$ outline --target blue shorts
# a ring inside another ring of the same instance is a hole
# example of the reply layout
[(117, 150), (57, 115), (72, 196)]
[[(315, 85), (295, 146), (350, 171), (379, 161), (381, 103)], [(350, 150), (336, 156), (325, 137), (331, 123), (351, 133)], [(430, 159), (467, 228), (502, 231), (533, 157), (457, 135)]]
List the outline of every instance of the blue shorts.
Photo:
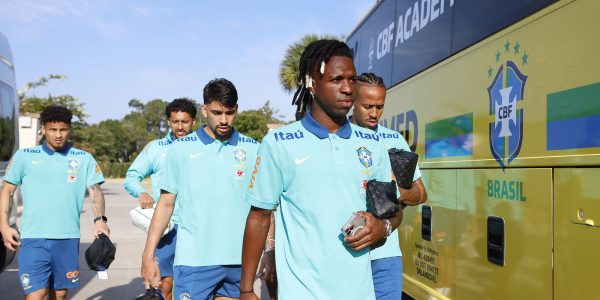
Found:
[(371, 261), (372, 272), (375, 292), (377, 300), (400, 300), (402, 296), (402, 257), (398, 256), (392, 257), (384, 258)]
[(219, 266), (202, 266), (198, 267), (182, 266), (175, 266), (174, 271), (174, 288), (173, 299), (211, 299), (216, 296), (221, 296), (233, 298), (240, 298), (241, 265), (231, 265)]
[(32, 239), (26, 238), (21, 240), (21, 245), (18, 256), (20, 282), (25, 295), (41, 289), (49, 288), (55, 290), (77, 288), (79, 285), (79, 239), (48, 239), (36, 238)]
[(175, 251), (177, 236), (177, 225), (175, 225), (173, 229), (166, 235), (161, 238), (158, 245), (155, 251), (155, 258), (158, 263), (160, 271), (161, 277), (173, 277), (173, 268), (175, 255)]

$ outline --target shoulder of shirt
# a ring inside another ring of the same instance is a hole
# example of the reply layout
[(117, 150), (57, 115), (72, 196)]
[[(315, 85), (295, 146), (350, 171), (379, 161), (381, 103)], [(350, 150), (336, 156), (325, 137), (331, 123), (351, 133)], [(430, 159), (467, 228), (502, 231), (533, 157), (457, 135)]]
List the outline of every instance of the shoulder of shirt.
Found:
[(165, 137), (167, 136), (163, 137), (163, 138), (152, 141), (153, 146), (159, 146), (163, 147), (171, 145), (174, 142), (168, 138), (169, 137)]
[(363, 140), (369, 140), (377, 142), (380, 141), (380, 137), (377, 132), (374, 131), (368, 128), (361, 127), (357, 125), (353, 124), (351, 124), (352, 134), (352, 138), (355, 138)]
[(239, 135), (238, 139), (238, 143), (253, 144), (257, 145), (257, 147), (260, 143), (255, 140), (254, 139), (243, 134), (238, 132)]
[(191, 132), (185, 136), (177, 139), (172, 142), (173, 145), (178, 145), (185, 144), (188, 142), (195, 142), (200, 141), (200, 140), (196, 131), (193, 131)]
[(42, 152), (42, 146), (40, 145), (37, 146), (24, 148), (23, 149), (19, 149), (15, 154), (16, 155), (20, 153), (29, 154), (38, 154)]
[(306, 136), (307, 131), (302, 125), (300, 121), (297, 121), (292, 123), (273, 130), (269, 132), (265, 136), (262, 141), (262, 145), (266, 143), (271, 144), (275, 143), (282, 140), (276, 139), (276, 135), (281, 134), (291, 134), (298, 133), (299, 131), (303, 133), (303, 136)]
[(69, 150), (69, 151), (68, 155), (79, 156), (83, 155), (87, 155), (92, 156), (91, 153), (88, 152), (74, 147), (71, 147)]

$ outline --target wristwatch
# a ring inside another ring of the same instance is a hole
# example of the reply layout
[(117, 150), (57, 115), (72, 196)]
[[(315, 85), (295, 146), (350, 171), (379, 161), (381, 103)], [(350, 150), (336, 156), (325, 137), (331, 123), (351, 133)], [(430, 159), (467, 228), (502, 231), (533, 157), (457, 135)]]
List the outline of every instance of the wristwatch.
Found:
[(105, 216), (99, 216), (95, 218), (94, 219), (93, 223), (95, 224), (98, 220), (102, 220), (105, 223), (107, 223), (107, 217)]
[(384, 219), (384, 220), (386, 227), (386, 237), (389, 237), (392, 233), (392, 227), (391, 223), (388, 219)]

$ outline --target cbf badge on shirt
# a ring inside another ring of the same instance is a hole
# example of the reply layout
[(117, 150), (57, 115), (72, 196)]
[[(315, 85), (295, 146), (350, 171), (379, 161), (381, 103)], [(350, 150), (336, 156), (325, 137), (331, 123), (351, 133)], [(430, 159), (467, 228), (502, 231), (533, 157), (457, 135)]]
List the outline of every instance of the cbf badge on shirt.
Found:
[(246, 150), (240, 147), (238, 147), (234, 152), (234, 157), (236, 162), (234, 165), (235, 170), (235, 174), (234, 175), (236, 180), (242, 180), (244, 176), (245, 172), (245, 167), (244, 163), (247, 159), (247, 155)]
[(77, 179), (76, 175), (78, 170), (80, 166), (80, 161), (76, 158), (70, 158), (67, 162), (68, 167), (67, 174), (68, 172), (67, 181), (70, 183), (75, 183)]

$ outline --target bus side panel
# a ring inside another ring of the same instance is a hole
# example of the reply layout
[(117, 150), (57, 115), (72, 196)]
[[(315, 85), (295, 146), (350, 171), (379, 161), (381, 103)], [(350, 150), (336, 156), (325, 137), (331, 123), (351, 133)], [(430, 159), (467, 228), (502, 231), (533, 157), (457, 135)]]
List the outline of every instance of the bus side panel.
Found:
[[(416, 299), (423, 299), (430, 295), (440, 298), (444, 296), (451, 296), (454, 289), (454, 279), (456, 275), (456, 259), (455, 255), (456, 243), (456, 236), (455, 223), (459, 220), (455, 214), (457, 197), (456, 190), (456, 170), (422, 170), (422, 178), (428, 194), (428, 200), (426, 204), (414, 207), (405, 207), (404, 212), (404, 217), (399, 229), (400, 238), (403, 255), (404, 291)], [(423, 209), (431, 208), (431, 241), (423, 240)]]
[[(458, 236), (456, 254), (449, 256), (456, 258), (457, 271), (454, 279), (456, 286), (455, 299), (552, 299), (552, 169), (479, 169), (475, 170), (458, 170), (457, 207), (456, 236)], [(489, 261), (500, 256), (488, 255), (488, 248), (501, 244), (493, 240), (499, 236), (503, 236), (504, 255), (500, 257), (504, 259), (503, 266)], [(490, 236), (489, 217), (498, 217), (496, 220), (504, 224), (503, 234)]]
[(564, 168), (566, 169), (555, 169), (555, 261), (554, 278), (555, 299), (560, 300), (565, 299), (596, 299), (600, 294), (600, 287), (597, 274), (600, 269), (600, 260), (598, 256), (600, 249), (600, 168), (578, 169)]
[[(600, 106), (596, 100), (600, 95), (600, 60), (598, 56), (600, 49), (600, 26), (597, 17), (600, 13), (600, 0), (580, 0), (559, 2), (467, 49), (389, 90), (384, 114), (381, 121), (384, 126), (404, 133), (410, 145), (415, 145), (420, 156), (422, 168), (525, 167), (600, 165), (600, 134), (594, 128), (600, 121)], [(499, 91), (509, 89), (516, 94), (502, 98)], [(571, 95), (587, 95), (578, 99), (572, 99)], [(514, 106), (505, 106), (509, 99), (513, 100)]]

